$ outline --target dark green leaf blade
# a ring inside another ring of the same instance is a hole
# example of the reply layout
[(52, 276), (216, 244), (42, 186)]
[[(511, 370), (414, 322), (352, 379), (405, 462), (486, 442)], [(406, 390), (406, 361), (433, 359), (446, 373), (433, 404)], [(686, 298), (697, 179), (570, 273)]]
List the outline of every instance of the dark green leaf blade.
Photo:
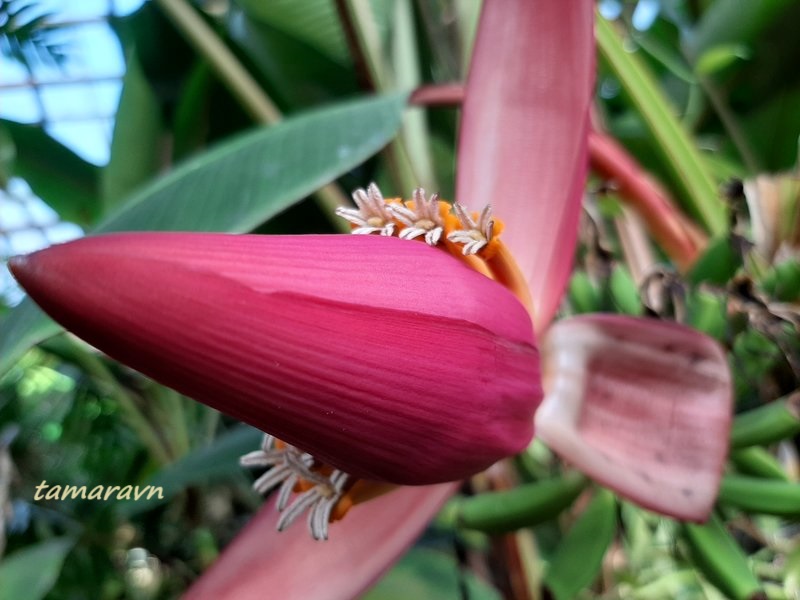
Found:
[(238, 0), (238, 4), (252, 17), (264, 23), (281, 30), (314, 47), (331, 57), (343, 63), (347, 63), (349, 58), (345, 35), (338, 17), (336, 5), (333, 0), (307, 0), (302, 3), (291, 0), (276, 0), (266, 3), (256, 0)]
[(742, 253), (738, 251), (734, 240), (728, 236), (721, 236), (711, 240), (703, 255), (698, 259), (687, 276), (690, 283), (697, 285), (703, 282), (707, 282), (717, 285), (725, 285), (743, 264)]
[(13, 174), (25, 179), (35, 194), (44, 200), (62, 219), (86, 226), (92, 224), (100, 214), (100, 204), (99, 185), (100, 169), (82, 158), (47, 134), (41, 127), (0, 119), (0, 126), (7, 130), (16, 148), (16, 155), (13, 165)]
[(605, 62), (617, 78), (656, 141), (656, 146), (666, 160), (680, 185), (685, 206), (707, 230), (716, 235), (721, 234), (727, 227), (727, 210), (719, 196), (716, 184), (708, 170), (702, 155), (684, 127), (674, 115), (674, 111), (646, 64), (637, 55), (626, 50), (623, 38), (613, 24), (600, 17), (596, 28), (599, 57)]
[(706, 51), (730, 43), (747, 44), (753, 40), (788, 8), (794, 4), (794, 0), (751, 0), (747, 2), (736, 0), (717, 0), (711, 3), (698, 22), (686, 47), (691, 57), (700, 58)]
[(123, 87), (116, 116), (111, 146), (111, 156), (108, 165), (102, 170), (101, 183), (105, 212), (114, 207), (132, 191), (155, 175), (158, 171), (163, 124), (158, 100), (145, 76), (136, 52), (131, 52), (127, 62), (128, 67), (123, 80)]
[(161, 230), (247, 232), (365, 160), (383, 147), (397, 131), (405, 101), (405, 93), (387, 96), (357, 100), (306, 113), (269, 128), (263, 128), (237, 137), (183, 164), (133, 196), (119, 212), (102, 222), (94, 232)]
[[(357, 100), (303, 114), (270, 128), (260, 129), (219, 145), (214, 149), (190, 160), (138, 192), (117, 212), (105, 220), (94, 232), (157, 230), (246, 232), (279, 213), (320, 187), (356, 166), (381, 149), (396, 133), (406, 101), (405, 93)], [(58, 328), (28, 301), (9, 313), (0, 332), (0, 375), (7, 371), (32, 345), (58, 332)]]
[(144, 496), (136, 501), (130, 501), (118, 506), (119, 511), (127, 517), (148, 510), (166, 502), (189, 486), (208, 482), (243, 472), (238, 461), (239, 457), (258, 448), (263, 434), (257, 430), (248, 426), (239, 426), (219, 436), (209, 446), (194, 450), (179, 460), (158, 472), (146, 485), (162, 488), (163, 498), (159, 498), (157, 494)]
[(23, 598), (30, 600), (38, 600), (45, 597), (55, 583), (60, 573), (64, 559), (74, 544), (74, 540), (69, 538), (54, 538), (19, 550), (4, 558), (0, 567), (0, 600), (17, 600)]
[(0, 330), (0, 376), (10, 369), (22, 356), (28, 349), (56, 334), (60, 331), (60, 327), (46, 316), (31, 299), (25, 298), (22, 303), (9, 312), (3, 321)]
[(432, 598), (439, 600), (459, 600), (466, 597), (472, 600), (500, 600), (501, 594), (467, 570), (459, 570), (459, 565), (453, 558), (441, 552), (425, 549), (413, 549), (371, 590), (364, 596), (363, 600), (405, 600), (411, 598), (425, 599)]
[(233, 12), (228, 31), (232, 41), (237, 44), (252, 62), (264, 81), (264, 87), (270, 97), (287, 113), (293, 113), (302, 108), (329, 102), (334, 98), (343, 98), (358, 92), (357, 78), (351, 69), (312, 46), (243, 12)]

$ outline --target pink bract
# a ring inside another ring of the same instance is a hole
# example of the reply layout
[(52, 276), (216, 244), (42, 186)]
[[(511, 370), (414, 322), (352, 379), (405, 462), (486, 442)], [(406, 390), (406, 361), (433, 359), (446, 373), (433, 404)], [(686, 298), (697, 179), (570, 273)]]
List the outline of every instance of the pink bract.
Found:
[(713, 508), (727, 452), (732, 410), (731, 376), (724, 351), (711, 339), (679, 324), (614, 315), (584, 315), (560, 321), (549, 328), (543, 345), (545, 386), (549, 393), (536, 416), (538, 436), (583, 472), (644, 507), (685, 520), (705, 521)]
[(35, 300), (58, 322), (116, 359), (189, 396), (274, 435), (355, 476), (399, 484), (429, 484), (465, 478), (526, 447), (533, 435), (533, 414), (541, 398), (538, 357), (528, 315), (513, 294), (445, 253), (420, 243), (373, 236), (234, 236), (219, 234), (128, 233), (81, 239), (11, 261), (12, 272)]
[(500, 1), (484, 5), (464, 99), (456, 184), (456, 200), (476, 211), (491, 202), (495, 213), (507, 224), (502, 237), (513, 253), (528, 282), (535, 309), (534, 326), (540, 332), (554, 316), (571, 270), (588, 162), (587, 139), (595, 75), (593, 24), (593, 2), (586, 0), (526, 2)]
[(456, 483), (429, 487), (406, 487), (354, 508), (345, 519), (331, 526), (332, 537), (325, 543), (314, 542), (304, 527), (293, 527), (277, 536), (273, 530), (279, 514), (271, 502), (263, 508), (229, 546), (210, 571), (200, 578), (183, 600), (260, 600), (264, 598), (307, 600), (338, 600), (355, 597), (378, 578), (409, 546), (456, 488)]

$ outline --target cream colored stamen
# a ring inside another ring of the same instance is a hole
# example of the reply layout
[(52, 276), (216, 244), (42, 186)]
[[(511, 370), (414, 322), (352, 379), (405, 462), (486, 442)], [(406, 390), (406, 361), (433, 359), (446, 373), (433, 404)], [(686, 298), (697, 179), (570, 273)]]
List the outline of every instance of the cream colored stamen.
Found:
[(343, 495), (345, 487), (349, 479), (348, 474), (335, 469), (324, 482), (320, 482), (298, 495), (292, 503), (282, 513), (277, 525), (278, 531), (283, 531), (297, 519), (304, 512), (308, 511), (308, 528), (314, 540), (327, 540), (329, 524), (332, 511)]
[(389, 205), (389, 209), (397, 220), (405, 226), (398, 235), (402, 239), (415, 239), (423, 235), (427, 244), (433, 246), (437, 245), (441, 238), (444, 228), (440, 212), (439, 195), (434, 193), (428, 199), (424, 189), (420, 187), (413, 191), (413, 204), (395, 204)]
[(452, 232), (446, 237), (449, 241), (459, 244), (463, 244), (462, 252), (465, 256), (476, 254), (490, 243), (494, 236), (494, 222), (492, 218), (492, 212), (491, 205), (487, 205), (481, 212), (476, 223), (463, 206), (458, 203), (454, 203), (453, 208), (463, 228)]
[[(310, 533), (315, 540), (327, 540), (331, 513), (341, 499), (350, 478), (348, 474), (336, 469), (328, 475), (315, 468), (315, 461), (313, 457), (293, 446), (280, 442), (272, 436), (265, 435), (260, 450), (247, 454), (240, 459), (241, 465), (251, 467), (270, 467), (254, 484), (254, 489), (261, 494), (265, 494), (274, 487), (280, 485), (275, 508), (282, 513), (277, 525), (278, 531), (282, 531), (294, 522), (301, 514), (308, 511), (308, 525)], [(304, 489), (291, 503), (289, 501), (299, 486)]]
[(395, 224), (393, 215), (377, 186), (373, 182), (365, 190), (359, 188), (351, 195), (358, 208), (338, 207), (335, 213), (357, 227), (351, 233), (358, 234), (366, 234), (379, 233), (385, 236), (390, 236), (394, 234)]

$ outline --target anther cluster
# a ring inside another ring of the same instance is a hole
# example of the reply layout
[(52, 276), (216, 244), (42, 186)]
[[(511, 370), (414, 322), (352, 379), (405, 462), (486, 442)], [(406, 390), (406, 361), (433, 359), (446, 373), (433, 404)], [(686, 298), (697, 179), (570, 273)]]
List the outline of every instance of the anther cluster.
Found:
[(352, 224), (352, 234), (379, 234), (385, 236), (396, 236), (402, 239), (423, 239), (429, 246), (438, 246), (446, 241), (455, 246), (466, 256), (474, 255), (487, 250), (501, 229), (492, 217), (491, 205), (487, 205), (479, 215), (470, 215), (464, 207), (458, 203), (450, 204), (439, 199), (438, 193), (427, 196), (423, 188), (414, 189), (412, 200), (386, 199), (373, 182), (365, 189), (357, 189), (352, 195), (357, 208), (339, 207), (335, 213)]
[(245, 467), (270, 467), (267, 471), (256, 480), (253, 487), (259, 494), (264, 494), (280, 484), (276, 505), (281, 514), (277, 526), (278, 531), (283, 531), (308, 510), (308, 527), (314, 540), (324, 540), (328, 538), (328, 529), (333, 509), (342, 497), (349, 479), (348, 475), (340, 470), (323, 468), (315, 465), (315, 459), (310, 455), (267, 434), (264, 438), (260, 449), (241, 457), (240, 462)]

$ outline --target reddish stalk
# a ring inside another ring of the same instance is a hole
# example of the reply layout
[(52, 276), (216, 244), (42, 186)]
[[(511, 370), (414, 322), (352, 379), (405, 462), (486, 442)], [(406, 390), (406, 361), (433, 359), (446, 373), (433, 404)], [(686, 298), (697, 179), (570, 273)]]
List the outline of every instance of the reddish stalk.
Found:
[(668, 194), (655, 180), (645, 173), (632, 156), (617, 142), (609, 136), (593, 129), (589, 137), (589, 149), (592, 168), (598, 174), (614, 182), (621, 197), (635, 208), (644, 220), (652, 235), (677, 264), (681, 270), (688, 270), (698, 257), (707, 242), (706, 238), (693, 223), (683, 216), (671, 200)]
[[(592, 169), (601, 176), (614, 182), (621, 198), (637, 210), (645, 222), (651, 234), (682, 270), (688, 270), (700, 255), (707, 242), (705, 235), (687, 218), (677, 208), (666, 190), (644, 171), (638, 163), (621, 145), (608, 135), (593, 129), (589, 137), (589, 150)], [(435, 106), (456, 106), (462, 103), (464, 95), (463, 83), (422, 86), (412, 93), (409, 102), (414, 105)]]
[(464, 96), (464, 86), (460, 83), (451, 83), (447, 84), (426, 85), (418, 88), (413, 91), (409, 99), (409, 104), (424, 106), (443, 106), (448, 107), (457, 106), (462, 103)]

